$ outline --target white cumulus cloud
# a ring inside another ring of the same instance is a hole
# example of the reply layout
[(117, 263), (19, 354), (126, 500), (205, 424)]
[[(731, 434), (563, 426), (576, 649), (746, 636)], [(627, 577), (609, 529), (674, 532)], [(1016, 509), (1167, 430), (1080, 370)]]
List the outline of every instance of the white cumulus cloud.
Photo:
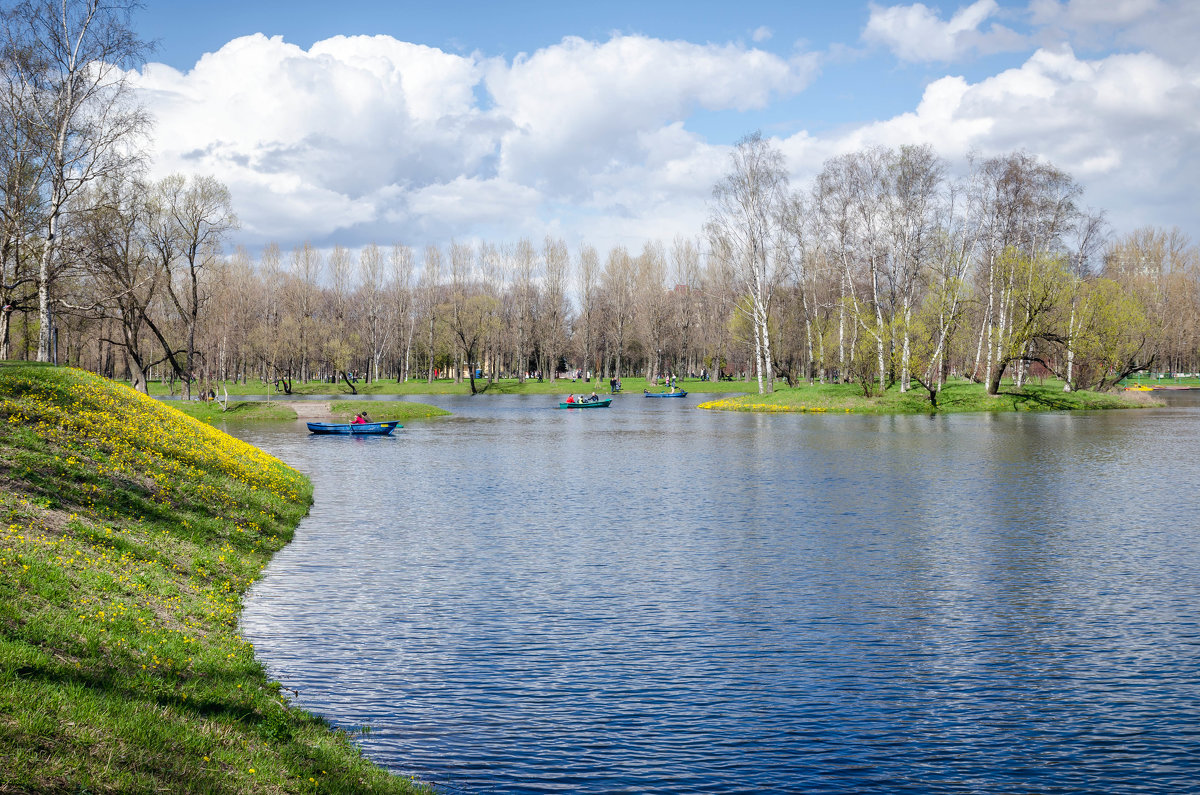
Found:
[(805, 134), (783, 143), (801, 170), (814, 171), (827, 157), (875, 145), (894, 146), (905, 143), (930, 143), (944, 157), (961, 163), (971, 153), (986, 157), (1021, 150), (1037, 155), (1070, 172), (1087, 190), (1087, 203), (1114, 211), (1113, 221), (1126, 229), (1142, 224), (1195, 226), (1194, 185), (1200, 182), (1200, 161), (1194, 154), (1200, 128), (1200, 69), (1172, 64), (1152, 53), (1115, 54), (1096, 59), (1082, 59), (1068, 48), (1035, 51), (1023, 64), (974, 83), (954, 75), (931, 81), (915, 110), (816, 142)]
[[(556, 214), (569, 203), (603, 216), (623, 202), (630, 217), (681, 203), (680, 195), (707, 192), (713, 175), (695, 162), (705, 143), (685, 128), (688, 117), (699, 110), (740, 110), (765, 107), (773, 98), (802, 90), (815, 71), (815, 59), (800, 57), (790, 60), (742, 45), (702, 45), (636, 36), (616, 36), (602, 43), (570, 38), (508, 62), (475, 54), (464, 56), (383, 36), (333, 37), (304, 49), (278, 38), (255, 35), (235, 39), (185, 73), (154, 63), (131, 76), (157, 122), (153, 153), (156, 176), (174, 172), (214, 174), (231, 186), (247, 243), (336, 240), (350, 244), (374, 240), (459, 238), (497, 229), (535, 234), (559, 224)], [(616, 182), (630, 192), (619, 199), (608, 186)]]
[(977, 0), (970, 5), (959, 9), (949, 20), (943, 21), (934, 10), (921, 3), (886, 7), (871, 3), (868, 22), (863, 33), (865, 42), (886, 46), (899, 58), (906, 61), (949, 62), (975, 52), (986, 53), (1009, 50), (1020, 46), (1023, 40), (1019, 34), (995, 22), (984, 32), (980, 27), (1000, 9), (995, 0)]

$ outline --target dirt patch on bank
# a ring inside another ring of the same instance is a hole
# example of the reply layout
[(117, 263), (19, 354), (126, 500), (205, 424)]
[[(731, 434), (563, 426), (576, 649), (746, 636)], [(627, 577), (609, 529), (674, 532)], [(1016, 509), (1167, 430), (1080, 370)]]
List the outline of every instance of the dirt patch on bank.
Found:
[(299, 420), (327, 420), (332, 418), (331, 406), (329, 402), (303, 401), (293, 401), (286, 404), (295, 411)]

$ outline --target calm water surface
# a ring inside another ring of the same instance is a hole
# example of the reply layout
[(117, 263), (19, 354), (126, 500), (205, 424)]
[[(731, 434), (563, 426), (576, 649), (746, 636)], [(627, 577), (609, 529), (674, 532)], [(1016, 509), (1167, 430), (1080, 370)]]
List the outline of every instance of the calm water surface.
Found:
[(361, 745), (374, 761), (452, 792), (1168, 793), (1200, 787), (1200, 495), (1200, 399), (1177, 395), (1170, 409), (1076, 414), (912, 417), (729, 414), (694, 410), (695, 400), (650, 400), (627, 394), (607, 409), (559, 411), (548, 397), (430, 397), (456, 416), (409, 426), (392, 438), (309, 437), (302, 423), (228, 428), (308, 473), (317, 485), (314, 509), (247, 599), (243, 628), (274, 677), (300, 692), (296, 702), (345, 728), (371, 726)]

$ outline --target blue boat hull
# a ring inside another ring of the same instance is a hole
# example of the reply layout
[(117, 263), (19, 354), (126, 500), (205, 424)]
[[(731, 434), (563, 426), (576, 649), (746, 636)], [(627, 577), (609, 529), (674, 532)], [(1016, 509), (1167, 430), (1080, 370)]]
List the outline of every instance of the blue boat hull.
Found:
[(667, 393), (654, 393), (644, 392), (644, 397), (651, 398), (680, 398), (685, 397), (688, 393), (685, 391), (677, 391), (679, 392)]
[(354, 424), (348, 423), (332, 423), (308, 422), (307, 426), (311, 433), (316, 434), (347, 435), (391, 435), (396, 428), (403, 427), (398, 421), (389, 421), (385, 422), (378, 422)]

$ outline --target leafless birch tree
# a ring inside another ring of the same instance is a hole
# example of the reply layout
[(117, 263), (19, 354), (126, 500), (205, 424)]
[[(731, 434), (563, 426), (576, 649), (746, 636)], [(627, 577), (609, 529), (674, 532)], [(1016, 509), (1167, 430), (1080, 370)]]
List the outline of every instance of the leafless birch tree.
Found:
[(759, 393), (774, 390), (769, 319), (771, 294), (776, 282), (776, 260), (774, 248), (778, 240), (779, 215), (786, 196), (788, 177), (781, 153), (757, 132), (740, 140), (731, 153), (732, 170), (713, 188), (714, 203), (708, 224), (710, 237), (724, 239), (733, 266), (745, 284), (751, 303), (757, 376)]
[(50, 360), (51, 305), (50, 287), (63, 213), (80, 190), (95, 179), (128, 171), (141, 156), (136, 139), (148, 128), (148, 116), (134, 103), (123, 68), (140, 63), (148, 47), (134, 34), (129, 17), (135, 3), (106, 0), (27, 0), (4, 12), (4, 63), (9, 79), (20, 83), (21, 113), (34, 130), (40, 146), (41, 175), (44, 182), (45, 222), (38, 272), (39, 326), (37, 360)]

